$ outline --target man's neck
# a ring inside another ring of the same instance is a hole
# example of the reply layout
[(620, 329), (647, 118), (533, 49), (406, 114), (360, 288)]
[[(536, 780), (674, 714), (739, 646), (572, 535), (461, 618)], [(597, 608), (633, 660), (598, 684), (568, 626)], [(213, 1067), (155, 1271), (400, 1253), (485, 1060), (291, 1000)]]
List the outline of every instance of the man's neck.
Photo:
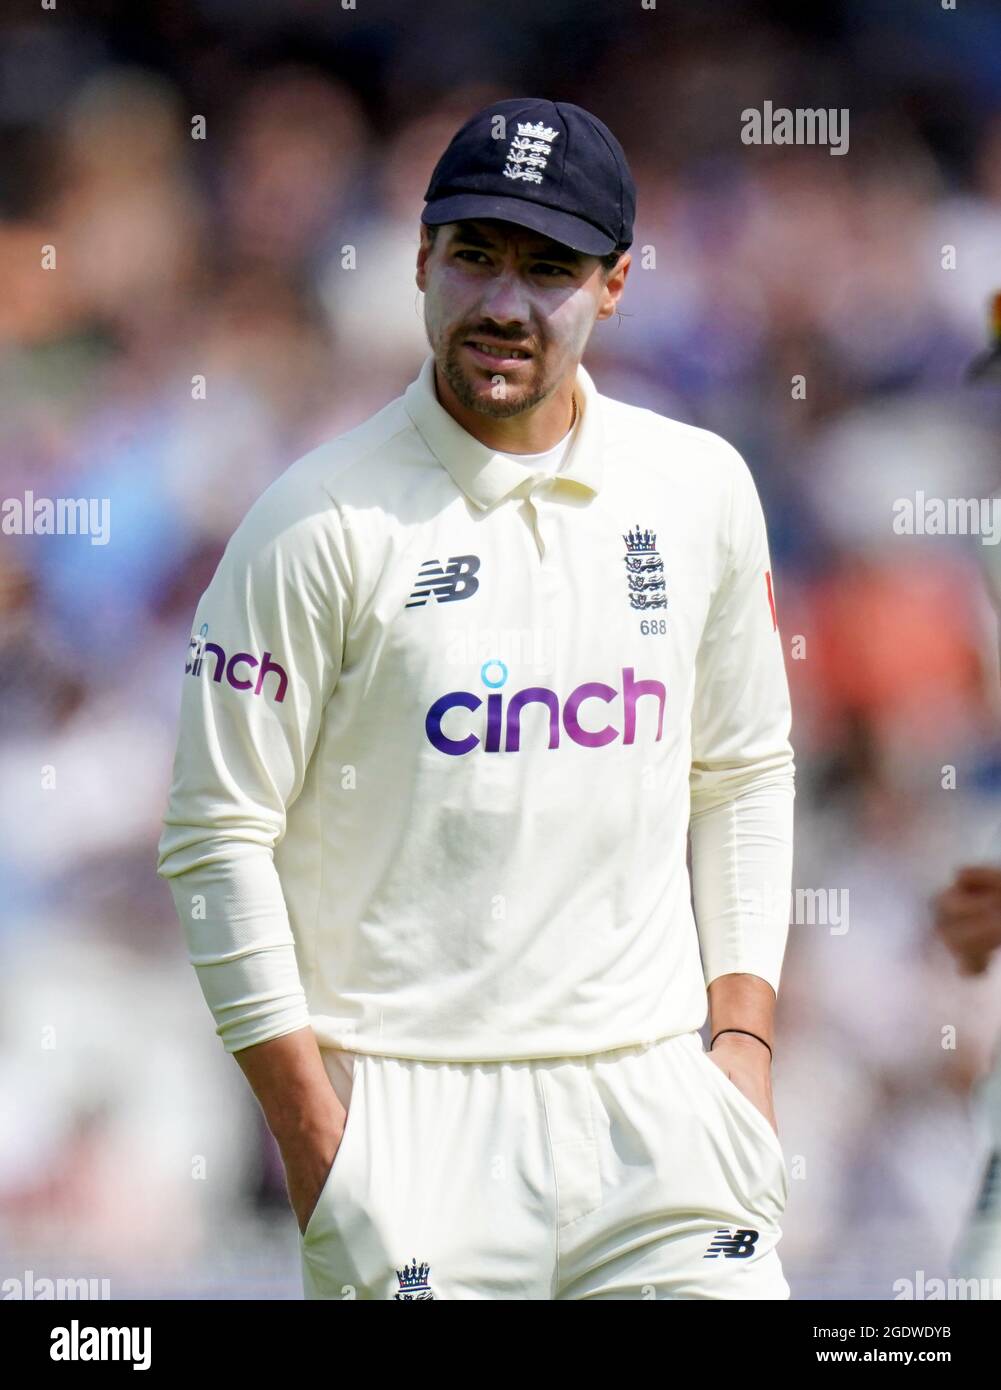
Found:
[(572, 380), (567, 380), (548, 398), (532, 409), (513, 416), (500, 418), (470, 409), (459, 402), (452, 389), (442, 376), (436, 363), (434, 373), (435, 390), (440, 404), (464, 430), (487, 447), (497, 452), (535, 454), (554, 448), (567, 434), (575, 417)]

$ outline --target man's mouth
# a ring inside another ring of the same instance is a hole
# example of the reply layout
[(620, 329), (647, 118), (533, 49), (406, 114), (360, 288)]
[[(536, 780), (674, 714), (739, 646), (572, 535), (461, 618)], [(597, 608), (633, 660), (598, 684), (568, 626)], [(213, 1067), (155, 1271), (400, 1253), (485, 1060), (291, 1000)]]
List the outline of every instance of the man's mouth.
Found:
[(475, 352), (500, 362), (509, 362), (525, 360), (531, 358), (531, 353), (524, 349), (509, 345), (499, 345), (487, 342), (483, 340), (466, 340), (464, 345)]

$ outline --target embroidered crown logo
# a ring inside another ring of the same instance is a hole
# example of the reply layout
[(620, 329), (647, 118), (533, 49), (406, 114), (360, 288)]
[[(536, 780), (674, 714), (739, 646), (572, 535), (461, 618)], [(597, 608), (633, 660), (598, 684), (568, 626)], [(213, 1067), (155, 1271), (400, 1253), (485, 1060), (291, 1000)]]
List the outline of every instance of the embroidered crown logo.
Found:
[(517, 122), (517, 134), (512, 139), (506, 155), (506, 162), (502, 172), (505, 177), (541, 185), (553, 142), (559, 135), (558, 131), (539, 122)]
[(550, 143), (557, 138), (559, 131), (546, 126), (541, 122), (527, 123), (518, 122), (518, 135), (546, 141)]
[(657, 535), (648, 529), (642, 531), (638, 525), (623, 536), (627, 552), (623, 559), (626, 567), (630, 604), (634, 610), (645, 611), (667, 608), (663, 562), (656, 549)]
[(405, 1265), (403, 1270), (396, 1269), (399, 1284), (399, 1288), (395, 1296), (395, 1301), (434, 1300), (435, 1296), (429, 1285), (430, 1265), (424, 1261), (419, 1266), (415, 1258), (409, 1266)]
[(630, 552), (656, 552), (656, 534), (647, 530), (641, 533), (637, 525), (636, 531), (631, 531), (623, 537)]

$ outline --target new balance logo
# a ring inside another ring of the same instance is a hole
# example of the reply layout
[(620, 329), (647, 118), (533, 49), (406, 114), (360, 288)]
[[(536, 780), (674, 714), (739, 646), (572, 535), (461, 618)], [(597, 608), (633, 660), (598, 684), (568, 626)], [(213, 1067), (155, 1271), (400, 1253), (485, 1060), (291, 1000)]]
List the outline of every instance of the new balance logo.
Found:
[(480, 566), (480, 558), (474, 555), (450, 557), (444, 569), (435, 558), (423, 562), (414, 589), (405, 607), (423, 606), (432, 595), (439, 603), (462, 600), (471, 597), (479, 588), (479, 581), (474, 577)]
[(747, 1258), (753, 1253), (760, 1232), (744, 1229), (718, 1228), (704, 1258), (715, 1258), (721, 1255), (725, 1258)]

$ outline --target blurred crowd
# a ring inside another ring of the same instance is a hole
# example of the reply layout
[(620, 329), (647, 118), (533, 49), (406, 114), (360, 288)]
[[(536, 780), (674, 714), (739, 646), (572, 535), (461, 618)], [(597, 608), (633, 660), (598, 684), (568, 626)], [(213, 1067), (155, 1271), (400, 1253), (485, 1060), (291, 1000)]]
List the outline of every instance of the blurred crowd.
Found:
[[(774, 1086), (792, 1184), (783, 1250), (794, 1297), (889, 1296), (893, 1279), (943, 1272), (984, 1158), (971, 1092), (1001, 1034), (1001, 973), (963, 980), (929, 930), (929, 899), (960, 862), (1001, 860), (1001, 702), (996, 621), (982, 582), (980, 537), (895, 534), (897, 498), (987, 496), (1001, 486), (1001, 387), (965, 385), (962, 368), (984, 344), (988, 296), (1001, 285), (1001, 15), (987, 4), (901, 15), (881, 2), (828, 8), (813, 20), (769, 4), (467, 6), (360, 0), (356, 11), (299, 0), (243, 13), (235, 0), (157, 0), (136, 10), (109, 1), (8, 22), (0, 34), (0, 496), (110, 498), (110, 543), (83, 536), (0, 535), (0, 874), (4, 887), (0, 959), (0, 1253), (12, 1270), (113, 1276), (114, 1293), (299, 1297), (295, 1234), (273, 1145), (235, 1062), (224, 1054), (186, 958), (168, 889), (153, 875), (191, 617), (228, 537), (256, 495), (300, 454), (379, 409), (415, 376), (427, 348), (414, 270), (421, 199), (434, 161), (457, 126), (487, 100), (522, 93), (579, 101), (607, 121), (626, 147), (640, 191), (634, 257), (620, 317), (597, 327), (584, 362), (602, 392), (723, 433), (748, 459), (765, 505), (793, 703), (797, 776), (795, 889), (847, 896), (840, 926), (795, 901), (780, 1002)], [(850, 152), (741, 144), (740, 111), (763, 102), (850, 110)]]

